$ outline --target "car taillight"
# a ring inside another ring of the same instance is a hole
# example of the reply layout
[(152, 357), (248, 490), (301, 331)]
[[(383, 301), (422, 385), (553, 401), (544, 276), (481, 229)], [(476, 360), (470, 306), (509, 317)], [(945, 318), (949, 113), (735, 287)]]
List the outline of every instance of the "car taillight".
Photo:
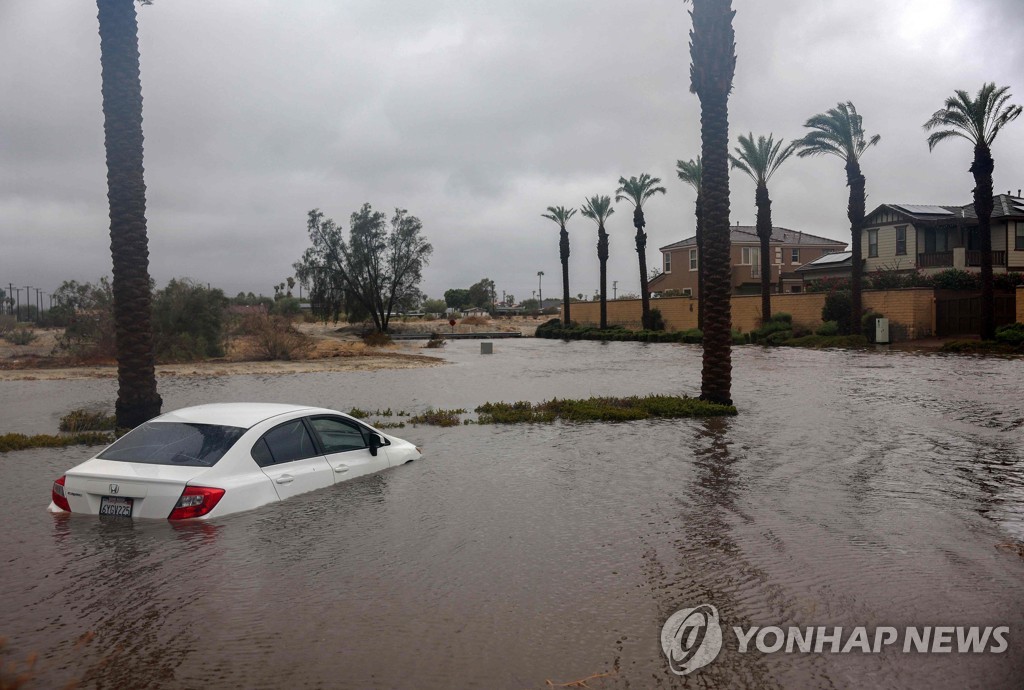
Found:
[(225, 493), (225, 489), (196, 486), (187, 486), (168, 517), (169, 520), (189, 519), (205, 515), (211, 511), (221, 499)]
[(66, 479), (66, 476), (61, 476), (58, 480), (54, 481), (52, 487), (52, 500), (55, 505), (66, 512), (72, 512), (66, 497), (64, 488)]

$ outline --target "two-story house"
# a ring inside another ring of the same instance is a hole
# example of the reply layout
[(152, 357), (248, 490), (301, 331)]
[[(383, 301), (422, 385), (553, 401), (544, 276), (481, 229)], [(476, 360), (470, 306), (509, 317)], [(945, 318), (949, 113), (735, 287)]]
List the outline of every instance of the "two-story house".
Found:
[[(795, 269), (825, 254), (841, 251), (846, 248), (846, 243), (780, 227), (774, 227), (770, 241), (771, 261), (771, 283), (773, 292), (798, 292), (802, 290), (802, 278)], [(654, 292), (677, 291), (681, 294), (697, 295), (698, 268), (700, 259), (695, 237), (691, 237), (660, 248), (664, 271), (650, 282), (650, 290)], [(755, 227), (734, 225), (730, 229), (731, 255), (731, 282), (734, 294), (761, 294), (760, 240)]]
[[(981, 255), (977, 232), (978, 220), (972, 203), (962, 206), (883, 204), (867, 215), (862, 233), (862, 253), (865, 263), (865, 271), (880, 270), (912, 271), (920, 270), (928, 275), (951, 268), (980, 271)], [(990, 224), (994, 272), (1024, 271), (1024, 199), (1006, 194), (994, 196), (994, 207)]]

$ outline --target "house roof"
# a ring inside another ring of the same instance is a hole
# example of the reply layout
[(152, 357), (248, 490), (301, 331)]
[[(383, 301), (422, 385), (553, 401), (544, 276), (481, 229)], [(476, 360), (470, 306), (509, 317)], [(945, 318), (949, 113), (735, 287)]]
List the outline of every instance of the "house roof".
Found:
[[(909, 219), (920, 223), (941, 225), (951, 223), (975, 224), (977, 220), (973, 202), (960, 206), (905, 204), (882, 204), (866, 216), (866, 219), (885, 209), (891, 209), (905, 216)], [(994, 220), (1008, 218), (1024, 218), (1024, 198), (1012, 196), (1008, 194), (1000, 194), (993, 197), (994, 206), (991, 218)]]
[(802, 265), (795, 269), (796, 272), (808, 271), (852, 266), (852, 252), (848, 251), (842, 251), (823, 255), (810, 262)]
[[(834, 247), (845, 247), (847, 243), (781, 227), (773, 227), (770, 242), (776, 244), (798, 244)], [(735, 225), (730, 227), (730, 244), (743, 244), (747, 243), (756, 244), (760, 242), (755, 226), (745, 226)], [(663, 251), (679, 248), (692, 247), (696, 245), (696, 236), (659, 248)]]

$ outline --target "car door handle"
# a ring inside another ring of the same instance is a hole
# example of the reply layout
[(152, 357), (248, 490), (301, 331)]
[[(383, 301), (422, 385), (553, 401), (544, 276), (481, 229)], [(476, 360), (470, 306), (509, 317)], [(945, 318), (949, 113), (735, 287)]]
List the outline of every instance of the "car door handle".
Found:
[(340, 464), (342, 465), (333, 466), (334, 471), (337, 473), (342, 473), (346, 472), (350, 469), (348, 465)]
[(277, 484), (284, 484), (291, 483), (295, 478), (291, 475), (286, 474), (282, 475), (275, 480)]

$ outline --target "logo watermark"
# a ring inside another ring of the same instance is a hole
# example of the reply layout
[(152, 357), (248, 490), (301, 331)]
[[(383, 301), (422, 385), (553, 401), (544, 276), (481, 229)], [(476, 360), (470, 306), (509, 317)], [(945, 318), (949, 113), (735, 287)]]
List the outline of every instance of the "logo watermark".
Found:
[(710, 604), (702, 604), (694, 608), (680, 610), (669, 617), (662, 629), (661, 636), (662, 649), (668, 659), (671, 671), (678, 675), (686, 675), (712, 662), (720, 652), (722, 645), (722, 634), (717, 609)]
[[(864, 626), (848, 627), (811, 626), (805, 627), (753, 626), (748, 628), (732, 627), (736, 652), (743, 654), (755, 651), (764, 654), (778, 653), (852, 653), (877, 654), (890, 647), (906, 653), (971, 654), (991, 653), (998, 654), (1007, 651), (1009, 626), (915, 626), (900, 628), (885, 626), (870, 628)], [(662, 627), (661, 644), (672, 673), (685, 676), (713, 662), (723, 646), (723, 634), (717, 609), (708, 603), (673, 613)]]

